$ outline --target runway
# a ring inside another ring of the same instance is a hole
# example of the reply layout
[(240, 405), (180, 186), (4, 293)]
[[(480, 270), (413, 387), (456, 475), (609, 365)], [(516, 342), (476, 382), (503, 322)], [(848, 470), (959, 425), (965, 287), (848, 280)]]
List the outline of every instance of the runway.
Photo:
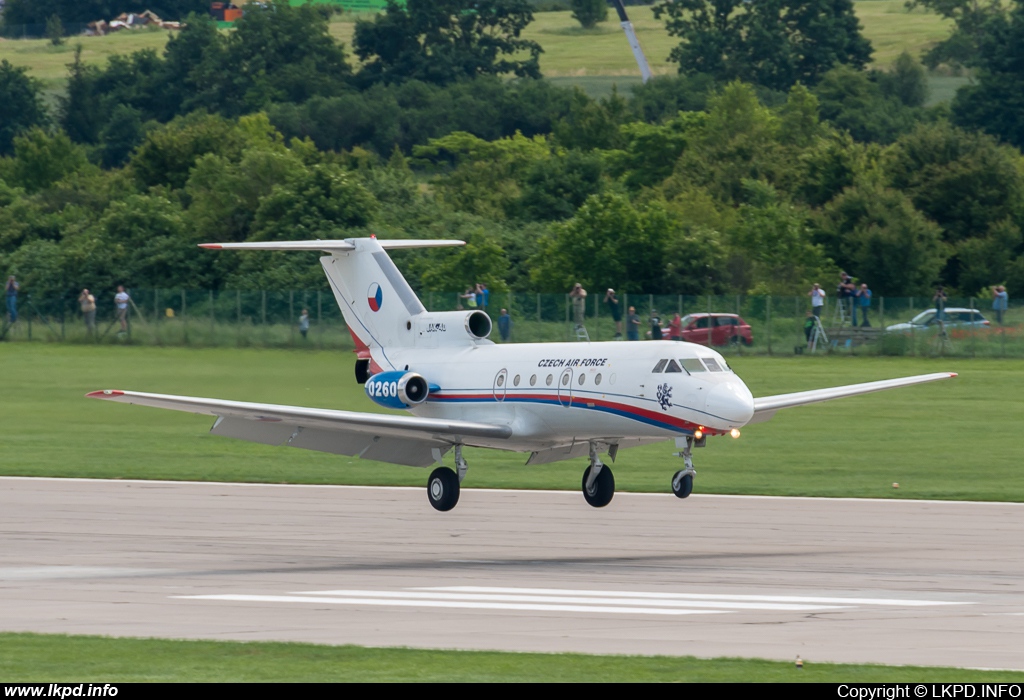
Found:
[(683, 501), (667, 495), (618, 493), (606, 509), (590, 509), (579, 493), (465, 490), (456, 510), (439, 514), (428, 505), (424, 489), (0, 478), (0, 630), (230, 640), (289, 640), (333, 644), (528, 651), (757, 657), (774, 659), (1024, 669), (1024, 504), (695, 496)]

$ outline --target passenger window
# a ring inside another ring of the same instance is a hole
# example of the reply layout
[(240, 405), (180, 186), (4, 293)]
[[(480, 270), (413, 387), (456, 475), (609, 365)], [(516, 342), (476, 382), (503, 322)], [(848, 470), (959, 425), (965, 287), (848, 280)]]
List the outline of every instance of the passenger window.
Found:
[(520, 383), (520, 375), (516, 374), (513, 381), (514, 386), (518, 387)]
[(553, 375), (549, 374), (546, 379), (546, 385), (550, 387), (553, 381)]
[(502, 387), (503, 386), (505, 381), (505, 377), (503, 374), (499, 374), (497, 378), (497, 382), (496, 382), (498, 387)]
[(570, 375), (569, 373), (565, 373), (562, 378), (561, 383), (564, 386), (568, 385), (570, 379)]
[(712, 358), (703, 358), (703, 362), (707, 367), (709, 371), (714, 372), (719, 372), (723, 371), (721, 367), (717, 361)]
[(530, 386), (535, 386), (537, 380), (537, 376), (535, 375), (531, 375), (530, 382)]
[(678, 373), (682, 372), (682, 370), (678, 363), (674, 360), (669, 360), (667, 366), (665, 370), (666, 373)]
[(659, 373), (663, 372), (665, 368), (669, 361), (664, 359), (659, 361), (653, 370), (653, 373)]
[(705, 371), (705, 367), (698, 358), (688, 358), (680, 360), (682, 366), (688, 373), (699, 373)]
[(602, 374), (598, 373), (595, 378), (595, 385), (600, 385), (602, 378)]
[(585, 382), (585, 374), (581, 373), (579, 376), (578, 384), (582, 386)]

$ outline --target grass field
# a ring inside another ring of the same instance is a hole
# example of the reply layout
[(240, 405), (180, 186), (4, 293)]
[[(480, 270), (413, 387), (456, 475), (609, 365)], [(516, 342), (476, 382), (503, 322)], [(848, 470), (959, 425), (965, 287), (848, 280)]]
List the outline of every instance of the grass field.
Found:
[[(113, 388), (368, 411), (377, 410), (352, 379), (352, 354), (323, 351), (68, 346), (0, 343), (0, 364), (4, 371), (4, 400), (0, 405), (0, 475), (391, 485), (424, 485), (427, 471), (301, 450), (258, 445), (209, 435), (210, 418), (143, 407), (109, 404), (82, 398), (90, 390)], [(1019, 479), (1020, 443), (1016, 431), (1024, 411), (1024, 397), (1019, 390), (1024, 368), (1020, 361), (800, 356), (788, 358), (737, 357), (730, 361), (757, 396), (942, 370), (961, 372), (955, 380), (780, 412), (772, 421), (744, 429), (741, 439), (715, 438), (695, 454), (698, 492), (713, 493), (1024, 501), (1024, 480)], [(525, 455), (487, 450), (466, 450), (470, 468), (465, 487), (578, 489), (583, 459), (532, 468), (524, 466)], [(622, 451), (614, 468), (618, 489), (626, 491), (667, 491), (671, 474), (682, 465), (670, 443)]]
[[(624, 81), (618, 87), (623, 91), (636, 79), (637, 67), (613, 12), (610, 20), (591, 30), (583, 30), (568, 12), (535, 13), (535, 20), (524, 33), (524, 38), (539, 42), (545, 51), (541, 58), (541, 71), (548, 77), (576, 78), (622, 76)], [(105, 37), (73, 37), (64, 46), (54, 47), (46, 40), (0, 40), (0, 59), (6, 59), (15, 65), (29, 67), (32, 74), (53, 89), (61, 87), (66, 79), (66, 66), (73, 58), (74, 46), (80, 44), (83, 49), (83, 59), (88, 62), (105, 63), (110, 55), (148, 48), (159, 51), (166, 41), (167, 32), (146, 30), (113, 34)], [(920, 10), (906, 12), (903, 0), (858, 0), (855, 4), (865, 35), (875, 47), (874, 64), (887, 68), (904, 49), (916, 55), (948, 34), (948, 22), (937, 16)], [(654, 19), (651, 7), (630, 6), (630, 16), (654, 74), (676, 73), (676, 66), (667, 62), (668, 53), (678, 41), (666, 33), (663, 21)], [(336, 17), (331, 24), (331, 33), (350, 48), (356, 15)], [(602, 83), (583, 81), (582, 85), (599, 93)]]
[(247, 643), (135, 639), (0, 633), (0, 678), (7, 682), (72, 682), (80, 683), (173, 682), (560, 682), (588, 683), (607, 682), (754, 682), (875, 683), (918, 682), (941, 683), (985, 682), (1022, 682), (1024, 673), (941, 668), (819, 664), (809, 659), (800, 671), (791, 663), (743, 659), (698, 659), (691, 657), (654, 657), (389, 649), (286, 643)]

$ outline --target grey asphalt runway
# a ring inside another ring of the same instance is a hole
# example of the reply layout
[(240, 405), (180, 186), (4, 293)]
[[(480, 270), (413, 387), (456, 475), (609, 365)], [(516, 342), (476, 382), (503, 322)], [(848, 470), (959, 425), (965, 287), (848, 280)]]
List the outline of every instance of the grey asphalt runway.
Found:
[(1024, 504), (766, 498), (695, 495), (683, 502), (670, 495), (617, 494), (607, 509), (591, 509), (579, 493), (464, 490), (458, 508), (446, 514), (433, 511), (421, 489), (258, 485), (0, 478), (0, 626), (1, 630), (236, 640), (291, 640), (335, 644), (600, 653), (759, 657), (775, 659), (1024, 669)]

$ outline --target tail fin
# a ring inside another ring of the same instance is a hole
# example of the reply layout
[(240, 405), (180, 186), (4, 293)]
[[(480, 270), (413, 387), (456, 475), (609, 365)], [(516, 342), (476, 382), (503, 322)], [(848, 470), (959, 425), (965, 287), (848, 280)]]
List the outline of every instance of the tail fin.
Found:
[(280, 241), (210, 244), (201, 244), (203, 248), (249, 250), (316, 250), (328, 253), (320, 259), (338, 304), (358, 346), (362, 345), (370, 349), (392, 347), (414, 347), (413, 318), (427, 311), (384, 249), (454, 246), (465, 245), (461, 240), (396, 240), (380, 241), (375, 238), (356, 238), (340, 240), (304, 241)]

